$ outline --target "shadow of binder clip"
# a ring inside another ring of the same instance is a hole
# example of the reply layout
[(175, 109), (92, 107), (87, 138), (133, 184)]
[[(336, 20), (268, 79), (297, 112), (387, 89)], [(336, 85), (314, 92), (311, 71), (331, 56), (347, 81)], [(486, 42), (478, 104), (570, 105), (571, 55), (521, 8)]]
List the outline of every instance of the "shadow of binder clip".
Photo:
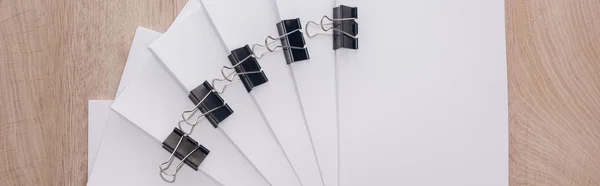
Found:
[[(164, 149), (165, 149), (171, 153), (168, 159), (159, 165), (160, 171), (160, 175), (163, 180), (169, 183), (175, 182), (178, 171), (181, 169), (184, 163), (191, 167), (197, 171), (200, 164), (208, 155), (211, 152), (203, 146), (199, 144), (185, 133), (179, 129), (175, 128), (172, 133), (168, 136), (162, 144)], [(174, 161), (174, 157), (176, 157), (182, 161), (175, 167), (175, 171), (172, 173), (165, 172), (170, 168)]]
[[(326, 15), (322, 17), (319, 23), (312, 21), (307, 22), (305, 26), (307, 37), (312, 38), (321, 35), (333, 36), (333, 49), (336, 50), (340, 48), (358, 49), (358, 24), (356, 21), (358, 18), (358, 12), (357, 7), (352, 7), (341, 5), (340, 6), (333, 8), (333, 19)], [(318, 33), (311, 35), (308, 31), (309, 24), (319, 26), (324, 33)], [(331, 34), (325, 33), (331, 30), (334, 32)], [(329, 21), (326, 23), (325, 21)]]

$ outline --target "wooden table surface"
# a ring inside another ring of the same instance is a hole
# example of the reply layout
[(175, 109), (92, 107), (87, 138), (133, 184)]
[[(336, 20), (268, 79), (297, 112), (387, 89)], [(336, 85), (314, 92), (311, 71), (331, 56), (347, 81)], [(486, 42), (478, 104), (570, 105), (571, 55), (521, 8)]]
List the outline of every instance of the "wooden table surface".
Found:
[[(113, 99), (136, 26), (142, 26), (164, 32), (184, 4), (186, 0), (114, 0), (110, 1), (92, 0), (73, 1), (63, 0), (0, 0), (0, 185), (86, 185), (87, 176), (87, 99)], [(509, 103), (510, 158), (509, 165), (511, 185), (600, 185), (600, 85), (600, 0), (506, 0), (506, 25)]]

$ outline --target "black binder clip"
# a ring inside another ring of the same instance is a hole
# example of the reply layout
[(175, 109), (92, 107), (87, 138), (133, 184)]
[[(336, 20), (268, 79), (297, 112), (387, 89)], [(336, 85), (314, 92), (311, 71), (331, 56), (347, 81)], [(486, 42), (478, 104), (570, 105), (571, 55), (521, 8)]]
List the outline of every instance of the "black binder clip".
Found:
[[(212, 85), (205, 81), (200, 85), (196, 88), (191, 91), (188, 97), (194, 103), (195, 107), (190, 110), (182, 112), (182, 119), (179, 123), (179, 127), (181, 128), (181, 123), (184, 122), (193, 127), (188, 134), (192, 133), (194, 127), (198, 124), (205, 119), (208, 119), (211, 124), (217, 129), (219, 123), (225, 119), (233, 113), (233, 110), (224, 101), (219, 94), (221, 94), (225, 89), (227, 85), (224, 86), (221, 92), (215, 90)], [(199, 110), (202, 114), (195, 118), (195, 122), (191, 123), (189, 121), (191, 118)], [(189, 112), (191, 114), (186, 117)]]
[(356, 7), (350, 7), (342, 5), (333, 9), (333, 29), (333, 35), (334, 49), (345, 48), (354, 49), (358, 49), (358, 38), (356, 37), (358, 33), (358, 23), (354, 20), (358, 18), (358, 12)]
[[(267, 82), (268, 80), (265, 74), (262, 70), (260, 65), (255, 57), (253, 52), (248, 45), (244, 45), (246, 46), (231, 51), (231, 53), (228, 57), (232, 65), (231, 67), (224, 66), (221, 71), (222, 75), (231, 82), (233, 79), (232, 75), (239, 75), (239, 76), (247, 91), (250, 92), (254, 87), (258, 86)], [(228, 74), (225, 73), (224, 69), (233, 69), (236, 71)]]
[[(358, 24), (356, 21), (358, 18), (358, 12), (357, 7), (352, 7), (341, 5), (340, 6), (333, 8), (333, 20), (326, 15), (321, 18), (320, 23), (318, 23), (311, 21), (307, 22), (306, 26), (306, 33), (309, 38), (312, 38), (318, 35), (326, 35), (333, 36), (333, 49), (336, 50), (340, 48), (358, 49)], [(323, 32), (328, 32), (329, 30), (333, 30), (333, 34), (319, 33), (312, 35), (308, 32), (308, 28), (309, 24), (313, 24), (319, 26)], [(325, 23), (326, 18), (330, 23)]]
[[(292, 19), (284, 20), (276, 24), (280, 37), (278, 38), (267, 37), (276, 40), (281, 40), (281, 48), (283, 49), (284, 55), (288, 64), (299, 61), (310, 59), (309, 55), (308, 50), (305, 46), (305, 41), (303, 35), (301, 31), (302, 29), (300, 19), (296, 18), (297, 19)], [(271, 51), (269, 47), (267, 44), (267, 48)]]
[[(162, 144), (164, 149), (171, 153), (167, 161), (164, 162), (159, 166), (162, 179), (167, 182), (172, 183), (175, 181), (177, 173), (182, 167), (184, 163), (192, 168), (197, 171), (199, 166), (202, 162), (208, 155), (210, 151), (191, 138), (181, 130), (177, 128), (175, 128), (172, 133), (168, 136)], [(174, 173), (167, 173), (166, 170), (170, 168), (174, 160), (174, 157), (176, 157), (182, 161), (175, 167)]]

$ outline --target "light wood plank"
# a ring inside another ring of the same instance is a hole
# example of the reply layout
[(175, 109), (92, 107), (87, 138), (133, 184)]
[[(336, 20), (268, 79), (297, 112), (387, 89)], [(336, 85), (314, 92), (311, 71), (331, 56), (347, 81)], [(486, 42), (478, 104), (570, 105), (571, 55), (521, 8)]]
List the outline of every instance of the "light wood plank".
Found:
[(86, 185), (87, 178), (87, 99), (113, 99), (136, 27), (142, 26), (159, 31), (165, 31), (185, 3), (185, 0), (123, 0), (99, 1), (36, 0), (0, 0), (0, 88), (0, 147), (0, 185)]
[(509, 98), (510, 161), (509, 165), (511, 185), (538, 185), (542, 186), (561, 185), (600, 185), (600, 98), (600, 19), (600, 1), (594, 0), (506, 0), (506, 21)]

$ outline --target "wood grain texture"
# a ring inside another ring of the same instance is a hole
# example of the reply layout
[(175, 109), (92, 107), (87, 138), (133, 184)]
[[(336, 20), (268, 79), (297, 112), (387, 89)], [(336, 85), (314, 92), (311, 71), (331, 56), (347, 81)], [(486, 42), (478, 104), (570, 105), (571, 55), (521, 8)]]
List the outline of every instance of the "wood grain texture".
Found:
[[(185, 0), (114, 0), (110, 1), (26, 0), (0, 0), (0, 185), (85, 185), (87, 178), (87, 99), (113, 99), (136, 25), (142, 26), (159, 31), (164, 31), (184, 5)], [(600, 1), (596, 0), (506, 0), (506, 20), (509, 103), (510, 185), (600, 185), (600, 98)]]
[(87, 99), (113, 99), (136, 27), (142, 26), (162, 32), (168, 27), (186, 1), (182, 0), (83, 0), (79, 1), (59, 0), (0, 0), (0, 185), (86, 185), (87, 179)]
[(510, 185), (538, 185), (542, 186), (563, 185), (600, 185), (600, 39), (600, 1), (596, 0), (506, 0), (506, 20), (509, 102), (509, 157)]

